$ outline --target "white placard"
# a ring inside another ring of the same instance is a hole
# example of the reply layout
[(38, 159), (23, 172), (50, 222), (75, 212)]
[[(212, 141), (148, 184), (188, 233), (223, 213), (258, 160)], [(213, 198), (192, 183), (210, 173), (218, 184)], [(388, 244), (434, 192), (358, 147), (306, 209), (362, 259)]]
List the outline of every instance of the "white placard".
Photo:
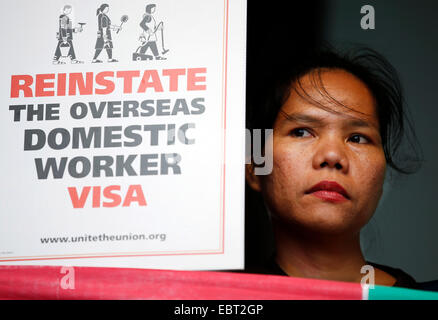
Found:
[(96, 1), (15, 0), (0, 2), (2, 37), (0, 91), (2, 106), (0, 110), (1, 179), (0, 198), (0, 264), (18, 264), (104, 266), (168, 269), (237, 269), (243, 267), (244, 194), (244, 164), (246, 0), (162, 0), (154, 2), (109, 0), (104, 3)]

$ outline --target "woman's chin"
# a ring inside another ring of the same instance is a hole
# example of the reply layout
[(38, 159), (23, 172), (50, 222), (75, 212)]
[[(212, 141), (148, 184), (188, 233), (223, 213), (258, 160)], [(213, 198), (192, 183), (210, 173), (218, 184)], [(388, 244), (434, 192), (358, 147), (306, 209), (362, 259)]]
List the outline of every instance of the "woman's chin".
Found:
[(324, 208), (318, 207), (299, 214), (295, 214), (294, 216), (290, 216), (286, 218), (295, 230), (301, 230), (308, 234), (333, 236), (338, 235), (338, 236), (346, 234), (351, 235), (357, 233), (365, 223), (364, 219), (360, 219), (350, 211), (343, 208)]

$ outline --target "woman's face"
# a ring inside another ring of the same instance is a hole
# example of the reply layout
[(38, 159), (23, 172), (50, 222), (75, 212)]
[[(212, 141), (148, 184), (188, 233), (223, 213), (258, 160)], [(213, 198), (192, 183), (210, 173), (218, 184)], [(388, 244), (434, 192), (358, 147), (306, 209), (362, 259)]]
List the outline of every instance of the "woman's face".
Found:
[(274, 123), (273, 144), (265, 146), (268, 153), (272, 146), (273, 158), (273, 172), (267, 176), (258, 176), (255, 188), (261, 191), (272, 214), (279, 222), (300, 227), (308, 231), (329, 234), (336, 234), (356, 232), (370, 219), (376, 208), (382, 193), (386, 163), (379, 130), (374, 98), (366, 85), (353, 75), (342, 70), (326, 70), (321, 72), (321, 80), (328, 95), (352, 110), (342, 107), (322, 96), (308, 75), (301, 78), (302, 87), (310, 97), (332, 110), (339, 112), (327, 111), (316, 106), (302, 98), (292, 89), (289, 97), (281, 109), (289, 116), (279, 113)]
[(109, 12), (109, 6), (107, 6), (101, 11), (106, 14), (107, 13)]

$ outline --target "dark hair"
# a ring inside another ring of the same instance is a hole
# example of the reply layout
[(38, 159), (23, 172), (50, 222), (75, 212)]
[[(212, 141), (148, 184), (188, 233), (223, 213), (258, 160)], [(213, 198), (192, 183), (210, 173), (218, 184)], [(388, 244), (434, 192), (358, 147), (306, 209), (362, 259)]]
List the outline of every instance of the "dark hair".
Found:
[(104, 9), (108, 7), (109, 7), (109, 5), (105, 3), (101, 5), (97, 10), (96, 15), (99, 15), (99, 13), (103, 12)]
[(148, 4), (146, 7), (146, 13), (151, 14), (151, 10), (157, 6), (154, 4)]
[[(273, 128), (273, 124), (283, 105), (289, 96), (291, 90), (295, 90), (300, 96), (313, 104), (330, 112), (338, 112), (316, 101), (308, 95), (301, 85), (300, 78), (305, 75), (311, 76), (311, 82), (323, 97), (339, 106), (349, 109), (349, 107), (331, 97), (324, 88), (321, 78), (321, 72), (325, 69), (340, 69), (352, 74), (362, 81), (369, 89), (375, 98), (382, 142), (387, 164), (399, 173), (411, 173), (416, 171), (421, 163), (421, 150), (414, 131), (413, 126), (408, 116), (408, 111), (405, 107), (401, 84), (395, 68), (380, 54), (370, 48), (362, 48), (350, 50), (342, 54), (327, 46), (316, 51), (308, 52), (300, 60), (287, 63), (267, 77), (263, 83), (264, 88), (252, 89), (253, 93), (249, 92), (247, 96), (247, 128), (252, 129), (258, 128), (263, 129)], [(403, 141), (407, 142), (406, 148), (402, 148)]]

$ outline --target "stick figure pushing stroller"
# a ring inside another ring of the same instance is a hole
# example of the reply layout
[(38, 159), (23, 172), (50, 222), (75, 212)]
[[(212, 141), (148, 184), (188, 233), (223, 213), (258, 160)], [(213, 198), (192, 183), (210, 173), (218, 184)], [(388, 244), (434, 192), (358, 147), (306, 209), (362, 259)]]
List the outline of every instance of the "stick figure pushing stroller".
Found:
[[(146, 6), (146, 11), (140, 24), (143, 31), (139, 38), (141, 44), (133, 54), (133, 61), (148, 60), (152, 60), (154, 56), (156, 60), (165, 60), (167, 59), (159, 54), (157, 43), (157, 35), (161, 35), (161, 41), (162, 55), (166, 54), (169, 50), (164, 48), (164, 41), (163, 24), (162, 20), (157, 26), (155, 19), (153, 15), (156, 10), (156, 4), (150, 4)], [(153, 56), (147, 53), (148, 49), (152, 51)]]

